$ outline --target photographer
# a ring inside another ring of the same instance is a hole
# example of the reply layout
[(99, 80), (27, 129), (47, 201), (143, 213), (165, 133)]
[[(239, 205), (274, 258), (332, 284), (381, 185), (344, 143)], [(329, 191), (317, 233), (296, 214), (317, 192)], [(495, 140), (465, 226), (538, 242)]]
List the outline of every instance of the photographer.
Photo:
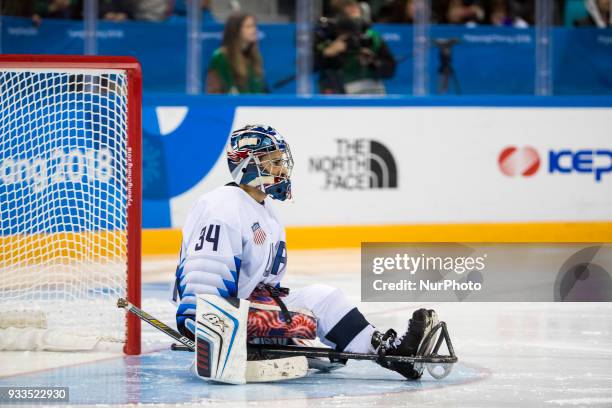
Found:
[(396, 64), (392, 55), (386, 44), (380, 35), (369, 27), (363, 16), (361, 7), (356, 0), (345, 0), (340, 2), (339, 13), (338, 17), (334, 19), (323, 19), (317, 28), (315, 35), (315, 70), (320, 70), (319, 83), (319, 92), (325, 94), (386, 94), (382, 79), (390, 78), (394, 75)]

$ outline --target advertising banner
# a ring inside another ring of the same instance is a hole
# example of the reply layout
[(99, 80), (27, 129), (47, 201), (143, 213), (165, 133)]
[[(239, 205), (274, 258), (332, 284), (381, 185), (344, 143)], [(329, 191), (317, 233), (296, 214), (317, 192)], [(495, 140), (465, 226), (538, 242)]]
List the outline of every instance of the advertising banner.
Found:
[[(289, 142), (296, 163), (292, 177), (294, 202), (276, 205), (288, 226), (448, 223), (595, 221), (612, 220), (612, 142), (609, 136), (612, 120), (612, 110), (603, 108), (385, 107), (239, 107), (235, 112), (232, 129), (248, 123), (272, 124)], [(180, 227), (191, 205), (200, 194), (230, 181), (225, 155), (221, 154), (211, 171), (193, 188), (171, 199), (172, 226)]]

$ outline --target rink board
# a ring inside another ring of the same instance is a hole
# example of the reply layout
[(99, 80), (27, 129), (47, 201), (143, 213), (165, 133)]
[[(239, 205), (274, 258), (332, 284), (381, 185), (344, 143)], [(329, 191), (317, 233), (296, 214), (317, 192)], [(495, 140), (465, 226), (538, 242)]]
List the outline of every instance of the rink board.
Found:
[(356, 99), (315, 97), (306, 99), (275, 97), (268, 98), (170, 97), (157, 96), (145, 98), (144, 129), (144, 253), (173, 253), (178, 246), (179, 231), (192, 204), (202, 194), (230, 181), (224, 154), (225, 139), (230, 130), (248, 123), (273, 124), (289, 141), (296, 164), (292, 176), (294, 203), (276, 203), (294, 248), (353, 247), (363, 240), (441, 241), (612, 241), (612, 148), (608, 129), (612, 128), (612, 98), (419, 98)]

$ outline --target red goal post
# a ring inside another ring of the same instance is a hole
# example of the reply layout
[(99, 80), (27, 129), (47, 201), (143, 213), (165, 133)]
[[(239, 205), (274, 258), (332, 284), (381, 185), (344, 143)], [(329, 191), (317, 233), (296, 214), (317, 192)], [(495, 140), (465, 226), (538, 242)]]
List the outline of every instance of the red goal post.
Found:
[[(0, 274), (5, 282), (0, 285), (0, 312), (21, 303), (46, 311), (48, 302), (63, 303), (58, 313), (70, 313), (71, 319), (78, 322), (80, 314), (89, 314), (91, 320), (109, 315), (113, 322), (91, 321), (92, 331), (101, 328), (100, 337), (107, 337), (101, 329), (120, 323), (125, 329), (124, 353), (140, 354), (140, 320), (131, 314), (119, 321), (119, 316), (109, 309), (122, 294), (134, 305), (141, 305), (141, 121), (142, 75), (139, 62), (133, 57), (53, 55), (0, 55), (0, 120), (0, 193), (4, 214), (0, 212)], [(88, 304), (94, 304), (95, 310), (89, 310)], [(67, 324), (67, 330), (78, 329)], [(55, 320), (66, 320), (65, 316)]]

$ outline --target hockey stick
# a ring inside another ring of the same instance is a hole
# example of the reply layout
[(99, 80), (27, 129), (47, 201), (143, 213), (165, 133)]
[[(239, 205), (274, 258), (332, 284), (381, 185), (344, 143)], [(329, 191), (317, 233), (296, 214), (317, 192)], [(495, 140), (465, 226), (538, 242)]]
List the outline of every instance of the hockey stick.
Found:
[[(378, 354), (343, 352), (325, 348), (263, 344), (248, 344), (249, 352), (254, 352), (265, 358), (277, 358), (295, 356), (303, 356), (310, 358), (323, 357), (332, 360), (360, 360), (383, 361), (391, 363), (409, 363), (440, 364), (444, 365), (456, 363), (458, 359), (455, 354), (445, 322), (439, 322), (430, 332), (423, 342), (425, 345), (438, 331), (442, 331), (430, 355), (410, 356), (382, 356)], [(195, 351), (195, 343), (155, 318), (130, 303), (125, 299), (118, 299), (118, 307), (124, 308), (182, 344), (172, 344), (172, 350), (185, 351)], [(446, 356), (437, 354), (444, 340), (450, 353)]]
[(117, 307), (126, 309), (126, 311), (132, 313), (144, 321), (181, 343), (186, 350), (193, 351), (195, 350), (195, 342), (184, 336), (164, 323), (156, 319), (152, 316), (132, 304), (126, 298), (119, 298), (117, 302)]

